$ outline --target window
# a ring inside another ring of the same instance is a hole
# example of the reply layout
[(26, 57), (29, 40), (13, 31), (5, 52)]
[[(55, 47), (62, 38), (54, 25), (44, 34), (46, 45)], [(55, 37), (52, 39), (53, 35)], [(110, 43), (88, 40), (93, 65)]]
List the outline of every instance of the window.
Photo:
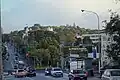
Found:
[(103, 36), (103, 41), (106, 41), (107, 40), (106, 36)]
[(25, 70), (18, 70), (18, 72), (23, 72)]
[(110, 72), (108, 70), (106, 73), (107, 78), (108, 77), (110, 76)]
[(110, 41), (110, 37), (108, 37), (108, 41)]
[(120, 76), (120, 70), (116, 71), (111, 71), (111, 76)]
[(74, 74), (84, 73), (82, 74), (86, 73), (82, 70), (73, 70), (73, 74)]
[(105, 48), (105, 45), (103, 43), (103, 48)]
[(57, 68), (55, 69), (53, 70), (55, 71), (61, 71), (61, 69)]
[(106, 72), (105, 70), (104, 75), (106, 75), (107, 71)]

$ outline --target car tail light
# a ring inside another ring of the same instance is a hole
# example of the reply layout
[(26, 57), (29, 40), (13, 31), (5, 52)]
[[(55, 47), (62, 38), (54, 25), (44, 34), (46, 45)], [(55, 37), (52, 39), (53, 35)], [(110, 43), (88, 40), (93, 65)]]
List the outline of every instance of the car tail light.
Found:
[(87, 73), (86, 71), (85, 76), (88, 76), (88, 72)]

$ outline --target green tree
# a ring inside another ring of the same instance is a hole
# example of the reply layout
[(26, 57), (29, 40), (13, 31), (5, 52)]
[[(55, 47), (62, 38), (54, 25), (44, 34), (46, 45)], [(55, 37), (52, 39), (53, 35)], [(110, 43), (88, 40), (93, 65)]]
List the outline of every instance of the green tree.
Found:
[(107, 46), (107, 50), (106, 50), (108, 54), (108, 56), (114, 60), (115, 61), (119, 62), (120, 64), (120, 18), (118, 14), (112, 13), (111, 18), (110, 16), (110, 21), (109, 22), (105, 21), (106, 24), (105, 31), (113, 38), (114, 42), (113, 42), (109, 45)]
[(53, 66), (57, 66), (57, 61), (58, 63), (60, 59), (59, 56), (59, 50), (57, 49), (58, 48), (53, 45), (50, 45), (48, 49), (49, 49), (50, 55), (50, 64)]

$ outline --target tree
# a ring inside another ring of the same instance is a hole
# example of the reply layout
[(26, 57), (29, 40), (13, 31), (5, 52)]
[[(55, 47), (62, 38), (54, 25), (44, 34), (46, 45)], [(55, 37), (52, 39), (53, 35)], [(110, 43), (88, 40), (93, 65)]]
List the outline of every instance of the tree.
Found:
[(10, 35), (8, 34), (2, 34), (2, 41), (3, 43), (11, 41), (10, 40)]
[(92, 44), (92, 41), (89, 36), (87, 36), (83, 38), (83, 43), (86, 44)]
[(106, 33), (107, 33), (113, 38), (113, 42), (109, 45), (107, 46), (107, 50), (106, 50), (108, 54), (108, 56), (114, 60), (115, 61), (119, 62), (120, 64), (120, 19), (119, 15), (115, 13), (111, 13), (110, 21), (109, 22), (105, 21), (106, 25), (105, 29)]
[(48, 49), (49, 49), (50, 55), (50, 62), (52, 66), (57, 66), (57, 61), (58, 63), (60, 59), (59, 54), (59, 50), (57, 49), (58, 48), (53, 45), (50, 45)]

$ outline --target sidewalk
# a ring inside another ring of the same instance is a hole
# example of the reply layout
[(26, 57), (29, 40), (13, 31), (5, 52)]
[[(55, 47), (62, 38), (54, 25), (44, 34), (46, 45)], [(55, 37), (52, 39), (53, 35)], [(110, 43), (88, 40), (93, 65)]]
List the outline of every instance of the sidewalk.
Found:
[(14, 80), (14, 76), (10, 75), (6, 76), (4, 76), (4, 80)]

